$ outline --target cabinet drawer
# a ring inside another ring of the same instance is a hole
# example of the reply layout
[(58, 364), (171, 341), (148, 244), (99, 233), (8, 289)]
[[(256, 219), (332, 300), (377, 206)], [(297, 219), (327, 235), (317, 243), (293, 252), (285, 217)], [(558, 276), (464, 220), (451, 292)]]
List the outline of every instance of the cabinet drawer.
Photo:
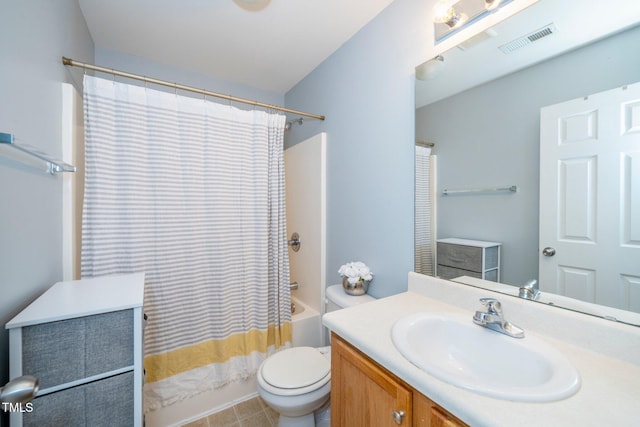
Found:
[(134, 375), (132, 371), (99, 381), (53, 393), (34, 399), (32, 412), (23, 414), (23, 427), (57, 426), (74, 427), (74, 426), (109, 427), (123, 426), (128, 427), (134, 425), (134, 394)]
[(489, 269), (498, 267), (498, 246), (490, 247), (484, 249), (485, 255), (485, 263), (484, 267), (482, 261), (483, 247), (468, 246), (439, 242), (437, 244), (437, 258), (438, 264), (460, 268), (467, 270), (480, 272), (484, 269)]
[(480, 272), (461, 269), (438, 264), (437, 267), (436, 275), (441, 278), (447, 280), (463, 276), (478, 278), (482, 278), (482, 273)]
[(22, 331), (22, 371), (39, 378), (41, 390), (58, 385), (133, 365), (134, 346), (133, 329), (133, 309), (114, 312), (24, 327)]
[(494, 269), (484, 272), (484, 278), (481, 272), (470, 271), (441, 265), (437, 265), (436, 275), (441, 278), (447, 280), (456, 278), (461, 276), (465, 276), (483, 279), (485, 280), (497, 282), (498, 280), (498, 269)]

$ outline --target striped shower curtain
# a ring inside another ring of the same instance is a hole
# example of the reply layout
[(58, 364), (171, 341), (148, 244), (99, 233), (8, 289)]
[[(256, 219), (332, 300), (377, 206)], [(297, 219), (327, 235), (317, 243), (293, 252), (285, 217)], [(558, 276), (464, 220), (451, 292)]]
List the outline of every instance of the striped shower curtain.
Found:
[(414, 267), (416, 272), (427, 275), (434, 276), (434, 211), (433, 207), (434, 203), (433, 193), (432, 170), (432, 161), (434, 156), (431, 155), (431, 148), (419, 145), (415, 145), (415, 227), (414, 234), (415, 254)]
[(85, 75), (84, 88), (86, 169), (82, 237), (81, 269), (83, 278), (117, 273), (146, 272), (145, 311), (149, 318), (145, 331), (145, 411), (151, 410), (252, 375), (265, 357), (279, 347), (289, 345), (291, 334), (289, 271), (285, 222), (283, 139), (285, 116), (261, 111), (245, 111), (229, 106)]

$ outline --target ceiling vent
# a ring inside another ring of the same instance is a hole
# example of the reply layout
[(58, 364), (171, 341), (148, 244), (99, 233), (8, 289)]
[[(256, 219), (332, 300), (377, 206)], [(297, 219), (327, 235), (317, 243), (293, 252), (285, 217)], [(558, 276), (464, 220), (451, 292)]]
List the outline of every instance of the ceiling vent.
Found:
[(510, 42), (499, 47), (499, 48), (503, 53), (508, 54), (513, 52), (521, 48), (554, 34), (558, 31), (556, 25), (552, 23), (529, 34), (514, 40)]

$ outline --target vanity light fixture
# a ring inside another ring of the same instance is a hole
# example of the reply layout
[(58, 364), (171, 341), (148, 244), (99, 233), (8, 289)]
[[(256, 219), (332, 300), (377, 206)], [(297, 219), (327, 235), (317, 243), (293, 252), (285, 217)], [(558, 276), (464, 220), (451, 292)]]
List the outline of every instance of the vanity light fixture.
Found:
[(485, 9), (488, 11), (490, 11), (498, 8), (502, 2), (502, 0), (484, 0), (485, 5)]
[(468, 20), (466, 15), (457, 11), (454, 7), (456, 0), (440, 0), (435, 5), (433, 9), (434, 13), (434, 22), (446, 24), (450, 29), (456, 28)]
[[(436, 44), (491, 15), (496, 14), (500, 15), (493, 19), (494, 22), (504, 19), (503, 6), (508, 5), (516, 0), (437, 0), (434, 5), (432, 10), (432, 14), (434, 26), (434, 38)], [(534, 3), (540, 0), (519, 0), (524, 8), (528, 4)], [(486, 28), (481, 25), (480, 28)]]
[(238, 6), (246, 10), (253, 11), (258, 11), (264, 9), (270, 2), (270, 0), (233, 0)]

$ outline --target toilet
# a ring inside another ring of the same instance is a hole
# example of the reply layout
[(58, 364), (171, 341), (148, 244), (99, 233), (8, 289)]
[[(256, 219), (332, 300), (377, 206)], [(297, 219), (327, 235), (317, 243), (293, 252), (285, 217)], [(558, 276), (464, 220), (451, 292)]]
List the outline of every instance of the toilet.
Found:
[[(330, 357), (330, 346), (317, 348), (309, 347), (295, 347), (286, 349), (269, 356), (260, 366), (257, 373), (258, 392), (261, 397), (269, 406), (280, 414), (278, 427), (312, 427), (316, 426), (314, 413), (325, 408), (329, 404), (331, 368)], [(341, 285), (334, 285), (327, 288), (325, 303), (327, 312), (357, 305), (374, 300), (371, 295), (352, 296), (345, 293)]]

